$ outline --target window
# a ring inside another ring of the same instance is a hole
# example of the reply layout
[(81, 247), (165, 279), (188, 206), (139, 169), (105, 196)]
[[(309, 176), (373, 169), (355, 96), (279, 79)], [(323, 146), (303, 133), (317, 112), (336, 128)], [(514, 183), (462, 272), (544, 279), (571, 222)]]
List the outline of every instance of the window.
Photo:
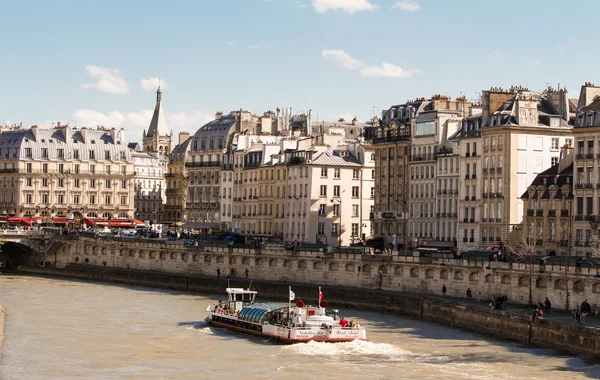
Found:
[(58, 204), (64, 204), (64, 194), (58, 194), (57, 201)]
[(90, 174), (95, 174), (95, 165), (90, 165), (89, 170), (90, 168)]
[(352, 178), (355, 179), (359, 179), (359, 170), (357, 169), (353, 169), (353, 174)]
[(334, 187), (333, 196), (335, 197), (339, 197), (340, 195), (340, 187), (339, 185), (335, 185)]
[(26, 166), (26, 172), (28, 173), (32, 173), (32, 165), (31, 163), (27, 163)]
[(29, 177), (27, 178), (26, 179), (26, 186), (31, 187), (32, 185), (32, 179), (33, 178)]
[(318, 233), (319, 235), (323, 235), (325, 234), (324, 230), (325, 228), (325, 224), (323, 223), (318, 223)]
[(370, 198), (374, 198), (375, 196), (375, 191), (374, 187), (371, 187), (370, 192)]
[(58, 172), (61, 174), (65, 173), (64, 172), (64, 164), (58, 164)]
[(89, 202), (90, 204), (94, 204), (96, 203), (96, 199), (94, 194), (91, 194), (89, 197)]
[(25, 154), (26, 158), (32, 158), (32, 148), (25, 148)]
[(126, 205), (127, 202), (126, 201), (127, 197), (126, 199), (126, 196), (122, 195), (120, 198), (120, 204), (122, 205)]
[(339, 235), (339, 224), (337, 223), (332, 223), (331, 228), (331, 234), (332, 236), (336, 236)]
[(111, 187), (111, 181), (112, 180), (108, 179), (106, 180), (105, 181), (105, 188), (110, 189)]
[(46, 178), (42, 178), (42, 187), (48, 187), (48, 179)]
[(63, 178), (59, 178), (58, 181), (58, 187), (62, 188), (63, 186), (64, 188), (64, 180)]
[(73, 184), (74, 182), (74, 187), (77, 188), (81, 187), (80, 186), (80, 180), (78, 179), (74, 179)]
[(42, 203), (47, 205), (49, 202), (49, 198), (48, 194), (42, 194)]
[(334, 179), (340, 179), (340, 170), (339, 168), (335, 168), (334, 171)]
[(73, 203), (75, 204), (79, 204), (80, 202), (80, 195), (76, 195), (78, 194), (74, 195), (73, 199)]
[(352, 228), (351, 230), (352, 234), (350, 235), (354, 236), (358, 236), (359, 230), (359, 224), (357, 223), (352, 223)]
[(573, 145), (573, 142), (571, 138), (569, 138), (565, 139), (565, 141), (566, 145), (570, 147), (571, 146)]
[(559, 138), (552, 138), (551, 141), (551, 149), (554, 150), (558, 150), (559, 148)]
[(127, 187), (127, 182), (126, 180), (122, 180), (121, 184), (121, 188), (124, 189), (128, 188)]
[(120, 152), (120, 158), (121, 160), (125, 160), (126, 158), (126, 152)]
[(48, 149), (46, 148), (42, 148), (41, 151), (41, 155), (43, 159), (47, 159), (48, 157)]
[(551, 166), (554, 166), (558, 164), (558, 159), (560, 158), (556, 157), (551, 157)]
[(111, 195), (106, 195), (105, 198), (105, 203), (106, 205), (110, 205), (111, 203)]
[(321, 216), (325, 216), (326, 214), (326, 204), (320, 204), (319, 206), (318, 215)]
[(76, 148), (73, 152), (73, 155), (74, 159), (78, 159), (80, 158), (79, 154), (79, 150), (77, 149)]
[(326, 197), (327, 195), (327, 185), (321, 185), (320, 188), (320, 196), (322, 197)]
[(26, 194), (26, 203), (29, 204), (33, 203), (32, 200), (32, 194)]
[(96, 180), (94, 179), (90, 179), (90, 188), (96, 188)]
[(321, 168), (321, 177), (326, 178), (327, 176), (327, 168)]
[(111, 173), (111, 165), (105, 165), (105, 173), (108, 175), (112, 174)]
[(110, 151), (106, 150), (105, 153), (105, 160), (110, 160)]
[(338, 204), (334, 204), (333, 207), (333, 216), (340, 216), (340, 205)]
[(42, 164), (42, 169), (43, 173), (48, 173), (48, 164)]
[(90, 150), (89, 153), (89, 159), (91, 160), (95, 160), (95, 152), (94, 150)]
[(357, 186), (353, 186), (352, 189), (352, 197), (354, 198), (358, 198), (359, 196), (359, 187)]
[(354, 217), (358, 217), (359, 215), (359, 205), (352, 205), (352, 216)]

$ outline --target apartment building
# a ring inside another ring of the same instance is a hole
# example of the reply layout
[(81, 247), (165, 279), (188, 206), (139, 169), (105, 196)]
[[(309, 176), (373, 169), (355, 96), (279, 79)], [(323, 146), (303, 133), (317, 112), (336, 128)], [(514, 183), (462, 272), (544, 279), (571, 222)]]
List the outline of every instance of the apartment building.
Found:
[(0, 214), (5, 216), (32, 217), (64, 217), (71, 216), (75, 219), (88, 218), (125, 218), (130, 219), (134, 217), (134, 165), (131, 152), (124, 140), (124, 130), (102, 128), (90, 129), (83, 127), (79, 129), (59, 124), (56, 128), (44, 129), (33, 126), (29, 129), (0, 127), (0, 180), (2, 187), (0, 194)]
[(535, 179), (521, 196), (523, 203), (523, 221), (520, 227), (520, 236), (511, 242), (512, 248), (523, 253), (532, 253), (548, 255), (570, 255), (574, 253), (573, 246), (579, 251), (592, 248), (592, 239), (591, 228), (587, 229), (583, 228), (575, 236), (579, 236), (580, 240), (572, 241), (573, 229), (573, 201), (574, 197), (573, 176), (573, 165), (574, 155), (573, 148), (565, 145), (561, 150), (559, 162), (537, 175)]
[(168, 161), (166, 157), (157, 153), (149, 152), (133, 151), (131, 154), (133, 160), (135, 177), (135, 191), (134, 196), (135, 214), (135, 218), (143, 221), (147, 221), (151, 223), (162, 223), (166, 221), (164, 206), (166, 199), (166, 190), (165, 175), (167, 171), (167, 165)]
[(600, 186), (600, 88), (589, 82), (583, 85), (580, 92), (574, 124), (575, 154), (573, 178), (574, 182), (574, 214), (572, 239), (576, 254), (598, 255), (599, 249), (598, 227), (600, 223), (600, 198), (597, 193)]

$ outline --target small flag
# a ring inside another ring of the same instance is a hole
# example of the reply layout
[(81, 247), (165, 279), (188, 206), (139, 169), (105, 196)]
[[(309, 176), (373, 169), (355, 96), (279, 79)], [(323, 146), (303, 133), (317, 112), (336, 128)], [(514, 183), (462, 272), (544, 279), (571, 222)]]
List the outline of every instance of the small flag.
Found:
[(290, 301), (294, 300), (295, 298), (295, 294), (290, 288), (289, 293), (289, 297)]
[(319, 302), (321, 302), (323, 300), (323, 296), (320, 290), (319, 291)]

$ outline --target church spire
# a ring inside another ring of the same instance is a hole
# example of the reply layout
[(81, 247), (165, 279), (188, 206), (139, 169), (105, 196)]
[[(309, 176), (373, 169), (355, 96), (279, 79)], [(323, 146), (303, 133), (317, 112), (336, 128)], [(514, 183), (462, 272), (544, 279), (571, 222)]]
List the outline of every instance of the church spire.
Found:
[(152, 137), (156, 135), (160, 136), (164, 136), (168, 135), (167, 126), (164, 114), (162, 107), (162, 92), (160, 88), (160, 78), (159, 81), (159, 85), (157, 91), (156, 104), (155, 108), (146, 137)]

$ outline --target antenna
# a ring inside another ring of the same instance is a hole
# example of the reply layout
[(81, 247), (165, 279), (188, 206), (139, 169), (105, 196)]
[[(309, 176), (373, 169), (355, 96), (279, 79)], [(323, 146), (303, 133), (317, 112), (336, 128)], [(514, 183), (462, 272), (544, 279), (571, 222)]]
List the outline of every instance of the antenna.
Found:
[(159, 77), (158, 80), (158, 86), (160, 90), (161, 81), (161, 77)]

